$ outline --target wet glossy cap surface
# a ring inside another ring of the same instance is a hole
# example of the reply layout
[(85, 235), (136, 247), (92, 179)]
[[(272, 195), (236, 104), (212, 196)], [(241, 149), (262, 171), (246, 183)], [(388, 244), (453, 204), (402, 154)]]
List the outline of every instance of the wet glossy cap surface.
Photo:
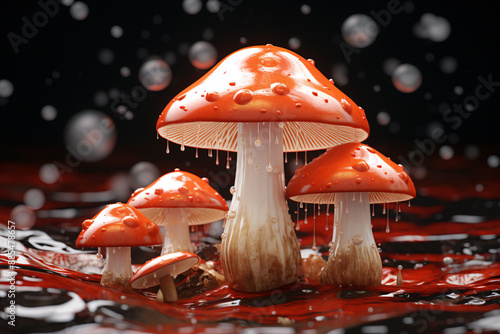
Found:
[[(174, 172), (167, 173), (145, 188), (136, 190), (127, 203), (144, 212), (152, 211), (148, 209), (171, 209), (175, 210), (182, 209), (189, 215), (189, 225), (204, 224), (222, 219), (229, 208), (226, 202), (219, 193), (209, 185), (208, 179), (199, 177), (191, 173), (176, 169)], [(145, 214), (150, 217), (149, 213)]]
[(200, 262), (200, 258), (196, 255), (188, 252), (176, 252), (163, 255), (155, 258), (147, 262), (139, 268), (130, 281), (131, 287), (135, 289), (144, 289), (161, 284), (160, 283), (160, 279), (166, 275), (175, 276), (184, 272)]
[(415, 197), (415, 188), (413, 182), (403, 168), (392, 161), (374, 149), (364, 144), (358, 143), (350, 143), (331, 148), (307, 165), (302, 166), (297, 170), (287, 186), (286, 196), (295, 201), (309, 203), (334, 203), (335, 193), (344, 192), (370, 192), (370, 203), (384, 203), (405, 201)]
[(237, 122), (283, 122), (284, 140), (284, 151), (302, 151), (326, 148), (352, 141), (362, 141), (368, 137), (369, 127), (363, 110), (318, 71), (313, 61), (305, 59), (295, 53), (283, 48), (267, 45), (245, 48), (230, 54), (205, 75), (175, 97), (165, 108), (157, 121), (157, 131), (163, 137), (177, 143), (195, 147), (220, 149), (233, 151), (237, 150)]
[(163, 239), (159, 227), (153, 222), (144, 216), (140, 211), (129, 205), (121, 203), (116, 203), (107, 206), (91, 219), (85, 220), (82, 224), (82, 230), (76, 242), (76, 247), (126, 247), (155, 245), (162, 244)]

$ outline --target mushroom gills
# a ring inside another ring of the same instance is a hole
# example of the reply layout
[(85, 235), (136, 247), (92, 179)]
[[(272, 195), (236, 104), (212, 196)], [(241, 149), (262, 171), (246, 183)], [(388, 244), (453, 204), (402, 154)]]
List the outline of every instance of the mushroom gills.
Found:
[(368, 192), (346, 192), (335, 194), (334, 221), (334, 230), (330, 253), (326, 266), (322, 274), (322, 282), (326, 284), (348, 286), (375, 286), (380, 284), (382, 279), (382, 265), (380, 255), (374, 240), (372, 232)]

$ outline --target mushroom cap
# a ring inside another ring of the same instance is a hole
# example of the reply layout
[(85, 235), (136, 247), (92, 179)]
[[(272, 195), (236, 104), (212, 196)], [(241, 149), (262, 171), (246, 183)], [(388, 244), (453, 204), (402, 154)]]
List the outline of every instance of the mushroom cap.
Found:
[(159, 214), (158, 210), (177, 210), (182, 209), (189, 215), (189, 225), (197, 225), (210, 223), (224, 218), (225, 212), (229, 210), (228, 206), (226, 202), (219, 193), (208, 184), (208, 179), (199, 177), (191, 173), (177, 169), (162, 176), (145, 188), (136, 190), (127, 203), (140, 210), (148, 217), (152, 217)]
[(284, 152), (290, 152), (323, 149), (348, 142), (365, 140), (368, 136), (370, 129), (363, 110), (343, 93), (316, 68), (312, 60), (307, 60), (291, 51), (268, 44), (264, 46), (252, 46), (237, 51), (226, 57), (201, 78), (176, 96), (164, 109), (157, 122), (157, 131), (163, 137), (173, 142), (195, 147), (237, 151), (237, 123), (246, 122), (283, 122), (284, 141), (283, 139)]
[(385, 203), (405, 201), (415, 197), (415, 188), (413, 182), (403, 168), (369, 146), (359, 143), (349, 143), (331, 148), (310, 163), (299, 168), (288, 184), (286, 190), (286, 196), (294, 201), (308, 203), (335, 203), (335, 193), (346, 192), (369, 192), (370, 203)]
[(186, 271), (198, 263), (199, 263), (200, 259), (197, 255), (187, 252), (174, 252), (176, 253), (171, 253), (160, 256), (148, 261), (139, 268), (130, 281), (131, 287), (135, 289), (144, 289), (161, 284), (160, 283), (160, 279), (166, 275), (176, 276)]
[(82, 230), (77, 239), (76, 244), (77, 247), (128, 247), (154, 245), (162, 244), (163, 240), (161, 232), (158, 226), (153, 222), (147, 218), (138, 210), (128, 204), (118, 203), (108, 205), (92, 218), (85, 220), (82, 224)]

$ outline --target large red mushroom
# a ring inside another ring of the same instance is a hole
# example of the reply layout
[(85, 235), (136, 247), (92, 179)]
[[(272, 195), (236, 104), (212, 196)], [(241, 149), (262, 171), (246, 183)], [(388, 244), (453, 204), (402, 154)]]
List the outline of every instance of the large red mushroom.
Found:
[(219, 193), (209, 185), (208, 179), (199, 177), (191, 173), (177, 169), (162, 176), (145, 188), (141, 188), (135, 191), (127, 203), (133, 206), (158, 225), (164, 227), (164, 240), (161, 254), (183, 251), (193, 252), (193, 247), (190, 239), (189, 226), (211, 223), (223, 219), (225, 214), (228, 210), (228, 205)]
[(166, 139), (184, 146), (237, 152), (235, 187), (221, 246), (221, 260), (226, 279), (232, 288), (254, 292), (272, 289), (293, 282), (301, 272), (300, 252), (284, 194), (283, 152), (295, 152), (322, 149), (347, 142), (364, 140), (368, 136), (369, 128), (363, 110), (337, 88), (317, 70), (312, 60), (307, 60), (288, 50), (270, 45), (248, 47), (230, 54), (205, 75), (174, 98), (165, 108), (157, 122), (157, 132)]
[(108, 285), (127, 286), (132, 275), (131, 260), (131, 247), (157, 245), (162, 243), (162, 236), (159, 227), (136, 209), (126, 204), (120, 203), (108, 205), (91, 219), (85, 220), (82, 224), (82, 230), (76, 241), (76, 247), (106, 247), (106, 263), (102, 275), (101, 284), (105, 286)]
[(301, 167), (297, 170), (287, 186), (286, 193), (287, 197), (298, 202), (324, 204), (334, 204), (334, 232), (328, 262), (321, 275), (321, 281), (327, 284), (334, 285), (375, 286), (381, 284), (382, 274), (382, 265), (378, 249), (374, 240), (371, 226), (370, 203), (385, 203), (406, 201), (415, 197), (415, 189), (412, 181), (403, 168), (396, 164), (376, 150), (364, 144), (358, 143), (350, 143), (331, 148), (307, 165)]

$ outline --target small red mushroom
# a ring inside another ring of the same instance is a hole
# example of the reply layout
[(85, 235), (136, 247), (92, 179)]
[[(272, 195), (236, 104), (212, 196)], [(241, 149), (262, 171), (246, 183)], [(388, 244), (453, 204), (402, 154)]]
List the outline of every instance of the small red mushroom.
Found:
[(139, 268), (130, 281), (131, 287), (135, 289), (144, 289), (159, 285), (160, 285), (160, 289), (156, 300), (165, 302), (174, 301), (178, 299), (176, 288), (174, 284), (172, 276), (175, 276), (184, 272), (200, 262), (200, 258), (196, 255), (188, 252), (176, 252), (173, 253), (162, 255), (147, 262)]
[(131, 247), (142, 246), (157, 245), (162, 243), (162, 236), (159, 227), (136, 209), (126, 204), (120, 203), (116, 203), (107, 206), (91, 219), (85, 220), (82, 224), (82, 230), (77, 239), (76, 244), (77, 247), (106, 247), (106, 262), (102, 275), (101, 284), (105, 286), (110, 284), (125, 287), (127, 286), (132, 275), (131, 260)]
[(222, 196), (209, 185), (205, 178), (200, 178), (194, 174), (176, 169), (175, 171), (162, 176), (147, 187), (134, 192), (127, 204), (136, 208), (159, 226), (164, 226), (164, 240), (161, 254), (183, 251), (193, 252), (193, 247), (190, 240), (189, 231), (189, 226), (209, 223), (223, 219), (228, 207)]
[(286, 196), (294, 201), (307, 203), (334, 204), (334, 230), (329, 259), (321, 277), (323, 283), (334, 285), (374, 286), (381, 284), (382, 274), (382, 265), (379, 253), (373, 237), (371, 228), (370, 203), (384, 203), (405, 201), (415, 197), (415, 189), (412, 181), (402, 168), (380, 153), (369, 146), (359, 143), (350, 143), (331, 148), (310, 163), (298, 169), (288, 184), (286, 191)]
[(284, 192), (283, 152), (295, 152), (322, 149), (347, 142), (364, 140), (368, 135), (369, 127), (362, 109), (336, 87), (309, 61), (291, 51), (268, 44), (244, 48), (229, 55), (199, 80), (184, 90), (165, 107), (157, 122), (157, 131), (163, 137), (181, 145), (238, 152), (236, 165), (235, 188), (221, 246), (221, 261), (226, 279), (231, 287), (238, 290), (255, 292), (273, 289), (294, 282), (301, 272), (301, 261), (299, 247), (289, 214)]

